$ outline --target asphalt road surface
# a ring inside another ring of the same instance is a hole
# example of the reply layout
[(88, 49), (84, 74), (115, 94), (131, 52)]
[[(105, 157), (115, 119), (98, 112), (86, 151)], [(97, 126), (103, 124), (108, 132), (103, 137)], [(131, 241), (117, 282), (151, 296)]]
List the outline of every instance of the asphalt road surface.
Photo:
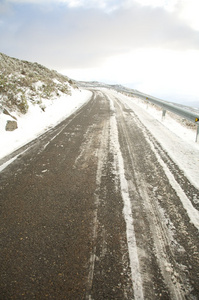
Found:
[(199, 198), (199, 191), (191, 184), (154, 137), (140, 121), (134, 112), (123, 104), (119, 96), (113, 96), (100, 91), (94, 91), (91, 100), (66, 120), (17, 152), (13, 154), (13, 161), (0, 174), (0, 202), (1, 206), (0, 227), (1, 232), (0, 275), (0, 300), (11, 299), (100, 299), (199, 299), (199, 242), (197, 225), (190, 221), (190, 217), (182, 202), (182, 198), (198, 209), (193, 201), (193, 195)]

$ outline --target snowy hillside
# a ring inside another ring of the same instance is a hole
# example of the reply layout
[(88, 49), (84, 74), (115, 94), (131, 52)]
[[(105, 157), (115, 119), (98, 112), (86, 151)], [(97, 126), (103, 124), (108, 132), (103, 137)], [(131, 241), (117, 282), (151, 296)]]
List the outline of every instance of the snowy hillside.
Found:
[(87, 91), (83, 91), (76, 86), (75, 82), (67, 77), (36, 63), (19, 60), (0, 53), (0, 141), (1, 145), (0, 150), (0, 159), (39, 135), (52, 126), (56, 124), (65, 118), (90, 98), (91, 92)]
[(11, 112), (15, 112), (18, 114), (27, 114), (30, 104), (37, 105), (41, 108), (39, 109), (45, 110), (45, 105), (43, 102), (44, 99), (52, 99), (57, 98), (64, 94), (69, 96), (71, 93), (71, 87), (76, 87), (74, 82), (67, 77), (60, 74), (53, 70), (49, 70), (49, 69), (37, 63), (33, 63), (13, 58), (0, 53), (0, 107), (1, 111), (5, 110)]

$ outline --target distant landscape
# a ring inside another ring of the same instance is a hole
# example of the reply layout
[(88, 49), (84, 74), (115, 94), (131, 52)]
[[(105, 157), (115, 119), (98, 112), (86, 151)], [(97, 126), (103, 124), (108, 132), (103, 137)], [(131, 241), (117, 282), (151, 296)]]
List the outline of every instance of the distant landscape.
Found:
[[(4, 112), (9, 111), (10, 113), (14, 111), (20, 113), (24, 114), (28, 113), (29, 103), (36, 105), (38, 105), (44, 112), (45, 106), (42, 100), (59, 98), (62, 94), (71, 95), (71, 88), (94, 88), (101, 87), (110, 88), (122, 93), (129, 95), (132, 95), (136, 90), (117, 84), (110, 84), (93, 81), (77, 81), (59, 73), (55, 70), (51, 70), (40, 64), (17, 59), (8, 56), (0, 52), (0, 111)], [(189, 107), (199, 110), (199, 102), (195, 101), (192, 102), (184, 100), (180, 101), (179, 96), (175, 96), (171, 99), (169, 96), (163, 99), (169, 102), (177, 102), (175, 104), (186, 107), (189, 103)]]

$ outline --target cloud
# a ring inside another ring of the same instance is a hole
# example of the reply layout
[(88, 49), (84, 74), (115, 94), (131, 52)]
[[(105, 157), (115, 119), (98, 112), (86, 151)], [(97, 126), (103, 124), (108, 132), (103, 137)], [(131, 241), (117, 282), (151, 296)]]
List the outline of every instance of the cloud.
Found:
[[(176, 17), (175, 13), (171, 13), (160, 7), (141, 6), (134, 1), (95, 1), (81, 0), (84, 5), (82, 8), (79, 0), (72, 0), (58, 1), (52, 0), (50, 5), (44, 5), (45, 0), (41, 1), (39, 5), (37, 3), (31, 4), (32, 0), (12, 0), (12, 5), (13, 15), (3, 19), (5, 26), (0, 35), (0, 39), (1, 51), (14, 56), (16, 55), (20, 58), (37, 61), (57, 69), (64, 68), (82, 68), (100, 65), (104, 61), (113, 55), (118, 55), (122, 53), (127, 53), (135, 49), (147, 48), (151, 47), (173, 49), (199, 49), (199, 39), (198, 32), (193, 30)], [(100, 3), (97, 7), (93, 7), (96, 3)], [(117, 5), (123, 7), (116, 9)], [(19, 5), (20, 2), (28, 2)], [(113, 2), (115, 6), (113, 10)], [(6, 52), (8, 48), (10, 52)]]
[(9, 13), (11, 8), (10, 4), (3, 0), (0, 2), (0, 16), (6, 14), (8, 14)]

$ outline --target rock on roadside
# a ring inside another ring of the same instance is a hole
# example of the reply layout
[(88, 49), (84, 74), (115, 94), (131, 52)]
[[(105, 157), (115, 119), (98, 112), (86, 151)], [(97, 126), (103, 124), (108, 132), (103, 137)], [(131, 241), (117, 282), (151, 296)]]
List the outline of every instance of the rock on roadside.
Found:
[(17, 129), (18, 127), (17, 122), (16, 121), (12, 121), (8, 120), (6, 126), (5, 130), (8, 131), (13, 131)]

